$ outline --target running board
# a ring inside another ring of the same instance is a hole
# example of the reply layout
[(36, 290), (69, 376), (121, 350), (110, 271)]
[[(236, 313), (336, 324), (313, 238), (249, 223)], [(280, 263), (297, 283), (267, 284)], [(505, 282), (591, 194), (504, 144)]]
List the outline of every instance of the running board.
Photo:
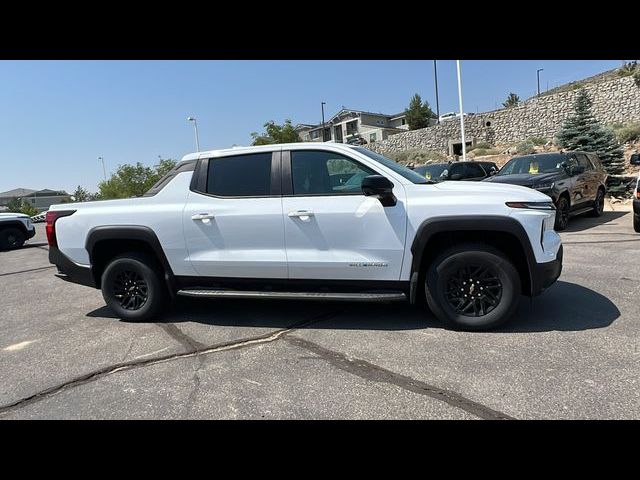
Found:
[(391, 301), (400, 301), (407, 300), (406, 294), (399, 292), (371, 293), (331, 292), (291, 292), (269, 291), (249, 291), (235, 290), (213, 289), (185, 289), (177, 291), (177, 295), (191, 297), (222, 298), (242, 298), (265, 299), (317, 300), (338, 301), (386, 302)]

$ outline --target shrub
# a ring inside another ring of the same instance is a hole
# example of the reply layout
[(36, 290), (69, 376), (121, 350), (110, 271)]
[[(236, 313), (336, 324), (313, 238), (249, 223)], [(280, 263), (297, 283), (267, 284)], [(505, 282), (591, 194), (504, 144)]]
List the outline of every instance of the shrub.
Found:
[(527, 141), (532, 143), (535, 146), (540, 146), (544, 145), (549, 141), (545, 138), (541, 137), (531, 137), (527, 139)]
[(474, 148), (473, 153), (475, 157), (489, 155), (497, 155), (501, 153), (501, 150), (494, 148)]
[(495, 148), (490, 143), (486, 142), (479, 142), (467, 149), (468, 152), (475, 151), (473, 150), (480, 149), (488, 149)]
[(526, 154), (530, 154), (535, 152), (535, 147), (534, 143), (529, 140), (524, 140), (526, 141), (521, 142), (516, 145), (516, 150), (517, 154), (521, 155)]
[(613, 130), (617, 140), (621, 143), (625, 143), (640, 140), (640, 123), (634, 123), (632, 124), (624, 125), (616, 124), (611, 126), (612, 130)]
[(433, 163), (446, 161), (446, 156), (439, 151), (416, 149), (412, 149), (399, 152), (394, 152), (386, 154), (386, 156), (401, 164), (405, 164), (412, 163), (416, 164)]
[(633, 77), (634, 81), (636, 86), (640, 87), (640, 69), (638, 69), (634, 72)]

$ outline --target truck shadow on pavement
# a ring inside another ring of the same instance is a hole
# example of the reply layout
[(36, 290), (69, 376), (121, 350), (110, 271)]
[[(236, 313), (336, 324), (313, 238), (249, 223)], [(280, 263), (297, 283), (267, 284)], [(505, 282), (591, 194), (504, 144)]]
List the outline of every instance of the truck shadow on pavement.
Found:
[[(600, 217), (590, 217), (586, 215), (582, 215), (570, 218), (568, 227), (561, 233), (568, 233), (584, 231), (594, 227), (610, 223), (629, 213), (625, 211), (608, 211), (603, 213)], [(630, 231), (631, 231), (631, 221), (629, 218), (628, 222)], [(611, 223), (612, 226), (618, 224), (616, 223)]]
[[(327, 318), (296, 328), (375, 330), (389, 331), (404, 330), (416, 330), (428, 328), (444, 329), (443, 325), (430, 313), (408, 304), (385, 304), (266, 300), (215, 300), (179, 298), (170, 310), (157, 322), (164, 323), (194, 322), (214, 326), (260, 327), (269, 328), (291, 328), (306, 319), (322, 316)], [(492, 332), (513, 333), (560, 331), (578, 331), (607, 327), (620, 316), (620, 311), (608, 298), (590, 289), (573, 283), (559, 281), (539, 297), (532, 299), (523, 296), (515, 316), (508, 323)], [(88, 313), (87, 317), (116, 318), (109, 308), (105, 306)]]

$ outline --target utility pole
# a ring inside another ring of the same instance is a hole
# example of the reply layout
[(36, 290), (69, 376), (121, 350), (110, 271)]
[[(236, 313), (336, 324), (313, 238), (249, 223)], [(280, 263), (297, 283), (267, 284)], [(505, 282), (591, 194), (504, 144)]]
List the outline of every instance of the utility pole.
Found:
[(460, 115), (461, 135), (462, 145), (463, 161), (466, 161), (466, 145), (465, 141), (464, 120), (463, 108), (462, 91), (461, 81), (460, 62), (461, 61), (457, 60), (457, 73), (458, 83), (459, 105)]
[(106, 171), (103, 157), (99, 156), (98, 159), (99, 160), (102, 162), (103, 172), (104, 181), (106, 182), (107, 181), (106, 176)]
[(440, 123), (439, 106), (438, 83), (437, 70), (437, 60), (434, 60), (434, 69), (435, 85), (436, 107), (437, 121), (438, 125)]
[(194, 126), (196, 143), (197, 152), (200, 152), (199, 141), (199, 137), (197, 123), (197, 119), (194, 117), (188, 117), (187, 120), (191, 122), (193, 122)]
[(539, 98), (540, 94), (540, 72), (544, 70), (545, 69), (538, 69), (537, 72), (537, 95)]

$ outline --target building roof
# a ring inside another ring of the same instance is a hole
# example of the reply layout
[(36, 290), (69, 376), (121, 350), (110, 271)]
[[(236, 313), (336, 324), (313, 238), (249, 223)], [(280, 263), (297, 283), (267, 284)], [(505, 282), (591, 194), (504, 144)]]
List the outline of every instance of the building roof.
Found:
[(22, 188), (18, 188), (5, 192), (0, 192), (0, 198), (17, 198), (40, 195), (55, 196), (65, 196), (70, 195), (65, 191), (52, 190), (48, 189), (37, 190)]
[(22, 188), (18, 188), (4, 192), (0, 192), (0, 197), (16, 198), (28, 195), (35, 192), (37, 190)]

